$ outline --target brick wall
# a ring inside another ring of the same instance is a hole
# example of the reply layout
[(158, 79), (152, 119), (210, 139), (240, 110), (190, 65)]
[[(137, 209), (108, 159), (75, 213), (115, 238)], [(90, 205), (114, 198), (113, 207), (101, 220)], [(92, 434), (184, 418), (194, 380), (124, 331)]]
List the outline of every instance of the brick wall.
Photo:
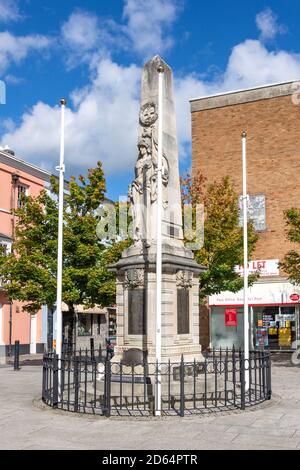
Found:
[[(242, 130), (247, 130), (247, 164), (248, 194), (253, 195), (264, 194), (266, 203), (266, 231), (262, 232), (252, 259), (281, 259), (289, 249), (295, 248), (295, 245), (288, 243), (286, 239), (283, 211), (291, 207), (300, 207), (300, 106), (293, 103), (291, 95), (275, 96), (281, 92), (280, 87), (258, 91), (259, 95), (274, 93), (274, 97), (254, 101), (248, 100), (249, 92), (208, 99), (192, 105), (192, 163), (193, 175), (199, 170), (207, 177), (208, 183), (227, 175), (231, 176), (235, 184), (238, 195), (242, 194), (242, 168), (241, 135)], [(203, 350), (209, 345), (209, 320), (207, 307), (200, 307), (200, 341)], [(235, 100), (237, 104), (225, 105)], [(250, 96), (258, 93), (250, 90)], [(204, 109), (206, 105), (212, 109)], [(291, 85), (282, 86), (286, 89)], [(214, 103), (219, 106), (214, 108)]]
[(278, 96), (273, 98), (192, 112), (192, 163), (193, 173), (199, 170), (207, 177), (209, 182), (229, 174), (234, 180), (237, 192), (241, 194), (242, 184), (241, 132), (244, 128), (247, 132), (247, 161), (248, 191), (249, 195), (265, 194), (266, 200), (266, 218), (267, 230), (261, 233), (253, 259), (262, 259), (281, 258), (293, 246), (286, 241), (283, 214), (283, 210), (294, 206), (300, 208), (300, 105), (294, 105), (290, 96)]

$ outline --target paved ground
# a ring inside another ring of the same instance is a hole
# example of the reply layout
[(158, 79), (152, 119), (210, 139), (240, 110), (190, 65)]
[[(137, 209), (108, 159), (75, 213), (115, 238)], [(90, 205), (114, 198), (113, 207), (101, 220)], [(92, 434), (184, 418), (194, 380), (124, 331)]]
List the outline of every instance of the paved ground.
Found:
[(276, 397), (263, 408), (246, 412), (208, 417), (195, 416), (182, 418), (176, 417), (152, 418), (106, 418), (71, 414), (37, 406), (37, 399), (40, 395), (41, 387), (41, 366), (24, 365), (20, 371), (13, 371), (12, 366), (0, 367), (0, 449), (173, 449), (177, 450), (186, 449), (300, 449), (300, 367), (291, 367), (289, 361), (275, 360), (272, 373), (273, 387)]

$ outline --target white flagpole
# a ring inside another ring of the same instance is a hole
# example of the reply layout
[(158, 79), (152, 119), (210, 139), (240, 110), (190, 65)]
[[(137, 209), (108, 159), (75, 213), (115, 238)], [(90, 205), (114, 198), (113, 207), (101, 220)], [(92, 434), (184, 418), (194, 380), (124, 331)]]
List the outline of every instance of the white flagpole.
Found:
[(247, 215), (248, 209), (247, 205), (248, 201), (247, 188), (247, 177), (246, 154), (246, 131), (242, 131), (242, 156), (243, 178), (243, 236), (244, 264), (244, 331), (244, 348), (245, 372), (245, 390), (248, 391), (249, 389), (249, 319), (248, 296), (248, 248)]
[[(59, 171), (59, 203), (58, 226), (58, 241), (57, 264), (57, 286), (56, 309), (56, 352), (59, 360), (61, 359), (62, 347), (62, 271), (63, 249), (63, 210), (64, 188), (64, 174), (65, 170), (64, 159), (64, 123), (66, 100), (61, 98), (60, 102), (61, 108), (61, 123), (60, 146), (60, 165), (55, 169)], [(59, 375), (59, 396), (60, 394), (60, 373)]]
[(156, 352), (157, 374), (157, 378), (155, 400), (155, 414), (159, 417), (161, 414), (161, 312), (162, 304), (161, 306), (162, 274), (162, 230), (161, 226), (162, 216), (162, 151), (163, 129), (163, 77), (164, 69), (162, 65), (157, 68), (158, 74), (158, 147), (157, 170), (157, 241), (156, 264)]

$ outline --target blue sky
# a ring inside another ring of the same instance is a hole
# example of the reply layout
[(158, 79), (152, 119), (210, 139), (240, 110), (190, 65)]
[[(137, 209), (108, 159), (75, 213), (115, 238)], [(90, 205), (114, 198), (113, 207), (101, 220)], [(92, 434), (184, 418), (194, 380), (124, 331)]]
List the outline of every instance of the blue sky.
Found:
[(114, 198), (126, 194), (128, 185), (133, 177), (133, 168), (136, 158), (137, 124), (141, 67), (148, 57), (160, 53), (173, 69), (176, 104), (180, 166), (182, 170), (190, 166), (190, 126), (189, 99), (208, 94), (292, 79), (300, 78), (300, 2), (295, 0), (283, 1), (269, 1), (249, 0), (239, 5), (237, 1), (163, 0), (0, 0), (0, 78), (6, 83), (7, 103), (0, 106), (0, 144), (10, 146), (19, 157), (53, 171), (58, 162), (59, 152), (59, 100), (63, 95), (69, 101), (66, 116), (66, 167), (68, 175), (82, 173), (102, 159), (107, 179), (108, 196)]

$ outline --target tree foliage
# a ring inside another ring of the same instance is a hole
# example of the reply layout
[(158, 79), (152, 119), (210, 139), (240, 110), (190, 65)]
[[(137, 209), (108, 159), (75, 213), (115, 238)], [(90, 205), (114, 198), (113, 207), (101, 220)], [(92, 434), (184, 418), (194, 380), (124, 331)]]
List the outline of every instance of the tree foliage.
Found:
[[(62, 291), (63, 301), (68, 305), (71, 312), (75, 305), (80, 303), (90, 308), (96, 304), (106, 306), (115, 303), (115, 274), (107, 271), (107, 265), (117, 261), (128, 242), (117, 242), (110, 245), (104, 244), (97, 238), (96, 228), (98, 221), (96, 208), (104, 201), (105, 187), (105, 180), (101, 164), (99, 161), (97, 167), (89, 171), (87, 176), (80, 176), (78, 181), (71, 177), (64, 199), (63, 258), (63, 274)], [(6, 256), (0, 256), (0, 275), (4, 280), (8, 297), (12, 300), (25, 301), (25, 308), (29, 311), (35, 311), (43, 305), (54, 306), (56, 299), (58, 203), (58, 184), (56, 179), (52, 177), (50, 193), (44, 190), (35, 198), (30, 196), (26, 197), (23, 206), (14, 212), (17, 218), (15, 240), (12, 253)]]
[[(227, 290), (236, 292), (243, 287), (243, 279), (234, 269), (235, 265), (243, 265), (243, 229), (238, 225), (239, 219), (238, 195), (230, 178), (226, 177), (207, 185), (206, 178), (199, 172), (193, 179), (188, 172), (181, 180), (182, 203), (192, 204), (194, 218), (193, 222), (195, 226), (196, 204), (204, 204), (204, 235), (203, 246), (195, 251), (195, 258), (199, 264), (203, 265), (208, 269), (200, 277), (200, 296), (203, 301), (207, 296)], [(254, 232), (253, 225), (248, 223), (248, 252), (250, 257), (254, 250), (259, 236)], [(258, 275), (250, 275), (249, 285), (257, 279)]]
[[(280, 268), (282, 268), (288, 276), (289, 280), (294, 284), (300, 284), (300, 257), (299, 253), (295, 250), (290, 250), (279, 264)], [(292, 208), (284, 211), (284, 216), (287, 230), (286, 231), (287, 238), (289, 242), (296, 243), (300, 244), (300, 209), (296, 208)]]

